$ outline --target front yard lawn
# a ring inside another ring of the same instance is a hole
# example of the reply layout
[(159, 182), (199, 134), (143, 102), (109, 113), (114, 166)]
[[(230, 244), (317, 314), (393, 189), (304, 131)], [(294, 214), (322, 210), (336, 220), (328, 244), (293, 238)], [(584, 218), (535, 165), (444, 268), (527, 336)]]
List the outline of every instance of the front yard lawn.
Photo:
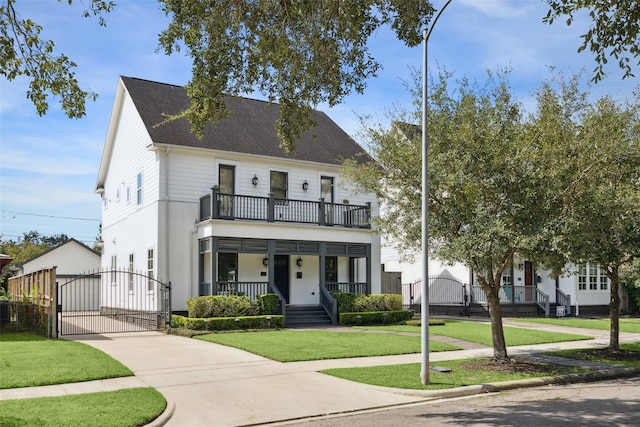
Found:
[[(450, 320), (446, 320), (444, 326), (434, 326), (429, 328), (429, 334), (445, 336), (479, 344), (489, 346), (493, 345), (490, 323), (481, 322)], [(547, 343), (594, 339), (590, 336), (546, 331), (503, 326), (506, 346), (515, 346)], [(358, 329), (385, 330), (400, 332), (411, 332), (420, 333), (420, 326), (400, 325), (391, 325), (387, 326), (369, 326), (357, 327)]]
[[(419, 353), (421, 349), (420, 337), (389, 334), (380, 334), (360, 332), (337, 332), (317, 330), (278, 330), (274, 331), (238, 333), (226, 333), (202, 335), (193, 338), (238, 348), (265, 357), (282, 362), (344, 358)], [(431, 340), (429, 348), (431, 352), (458, 350), (461, 348), (448, 344)]]
[(68, 383), (127, 376), (133, 375), (132, 371), (108, 355), (92, 347), (82, 343), (58, 339), (48, 339), (29, 333), (12, 333), (3, 332), (0, 336), (0, 389), (37, 386)]
[(355, 368), (340, 368), (323, 370), (319, 372), (340, 378), (357, 382), (379, 386), (408, 389), (427, 390), (445, 389), (503, 381), (515, 380), (583, 372), (583, 368), (570, 367), (519, 359), (514, 359), (509, 363), (494, 362), (489, 359), (466, 359), (437, 362), (430, 365), (450, 368), (452, 372), (444, 373), (431, 370), (429, 374), (429, 385), (422, 385), (420, 375), (421, 364), (391, 365)]
[[(510, 318), (509, 321), (514, 321), (545, 324), (570, 327), (600, 330), (610, 330), (610, 319), (606, 318), (600, 319), (589, 319), (581, 318), (567, 317), (565, 318)], [(619, 318), (619, 325), (621, 332), (640, 333), (640, 318)]]
[(620, 344), (620, 350), (614, 351), (607, 348), (595, 349), (565, 350), (549, 353), (552, 355), (574, 359), (613, 364), (622, 365), (630, 367), (640, 367), (640, 343)]
[(7, 427), (40, 426), (45, 427), (88, 426), (117, 427), (131, 427), (144, 426), (156, 418), (163, 412), (166, 406), (166, 401), (160, 393), (152, 388), (136, 388), (108, 392), (94, 393), (41, 398), (0, 401), (0, 426)]

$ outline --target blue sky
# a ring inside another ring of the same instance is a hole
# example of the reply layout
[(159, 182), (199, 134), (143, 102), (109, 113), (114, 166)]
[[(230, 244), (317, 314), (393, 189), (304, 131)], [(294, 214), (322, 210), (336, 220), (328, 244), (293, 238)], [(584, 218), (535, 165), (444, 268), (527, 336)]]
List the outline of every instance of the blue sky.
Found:
[[(43, 37), (55, 40), (57, 53), (64, 53), (77, 63), (76, 75), (83, 88), (99, 93), (98, 101), (87, 103), (87, 116), (81, 119), (68, 119), (60, 109), (57, 99), (50, 99), (50, 109), (46, 116), (39, 117), (25, 95), (28, 83), (26, 79), (0, 80), (0, 233), (3, 239), (16, 239), (26, 232), (34, 230), (46, 235), (64, 233), (88, 244), (92, 243), (98, 233), (101, 213), (100, 198), (94, 190), (118, 78), (121, 75), (180, 85), (190, 80), (191, 61), (181, 53), (168, 56), (156, 51), (158, 35), (170, 20), (162, 13), (156, 0), (120, 0), (112, 13), (107, 15), (107, 28), (99, 26), (95, 18), (82, 18), (82, 3), (76, 0), (72, 6), (52, 0), (18, 0), (15, 5), (20, 14), (43, 26)], [(584, 15), (569, 28), (561, 20), (552, 26), (541, 23), (547, 9), (544, 0), (453, 0), (441, 17), (429, 40), (429, 67), (439, 64), (459, 77), (484, 80), (486, 70), (504, 66), (512, 68), (511, 83), (523, 102), (530, 103), (532, 91), (551, 75), (550, 66), (567, 73), (590, 72), (595, 67), (590, 52), (577, 53), (581, 35), (586, 31), (588, 21)], [(370, 79), (364, 95), (350, 95), (344, 103), (331, 109), (318, 106), (351, 135), (356, 136), (359, 114), (376, 114), (393, 103), (406, 101), (406, 93), (400, 80), (409, 78), (411, 67), (422, 69), (422, 47), (407, 48), (387, 30), (380, 30), (370, 42), (371, 52), (384, 68), (376, 79)], [(608, 94), (619, 100), (629, 96), (638, 83), (636, 79), (621, 80), (621, 73), (611, 60), (607, 78), (592, 89), (594, 96)], [(435, 7), (441, 7), (445, 0), (434, 0)], [(249, 97), (263, 99), (259, 93), (253, 93)]]

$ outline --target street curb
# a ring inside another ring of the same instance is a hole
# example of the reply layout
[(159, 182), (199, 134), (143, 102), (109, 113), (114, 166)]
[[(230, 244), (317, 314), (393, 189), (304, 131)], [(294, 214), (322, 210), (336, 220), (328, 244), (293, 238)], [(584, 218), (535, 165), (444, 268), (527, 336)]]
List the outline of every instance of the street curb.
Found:
[(555, 376), (525, 379), (482, 384), (483, 392), (496, 392), (520, 388), (540, 386), (554, 384), (561, 384), (609, 379), (626, 377), (640, 374), (640, 368), (636, 367), (625, 367), (621, 368), (616, 368), (579, 373)]
[(155, 419), (150, 423), (146, 424), (145, 427), (161, 427), (165, 425), (172, 417), (175, 410), (175, 403), (171, 400), (170, 400), (165, 397), (167, 404), (162, 414)]

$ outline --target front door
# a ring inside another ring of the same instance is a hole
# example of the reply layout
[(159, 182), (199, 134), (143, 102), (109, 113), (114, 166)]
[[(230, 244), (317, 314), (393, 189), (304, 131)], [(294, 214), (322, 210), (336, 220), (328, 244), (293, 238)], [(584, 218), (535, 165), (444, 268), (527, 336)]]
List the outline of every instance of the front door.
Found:
[(289, 255), (274, 255), (274, 277), (275, 285), (285, 299), (287, 304), (289, 302), (289, 287), (290, 283), (289, 266)]
[(530, 302), (536, 302), (534, 297), (535, 293), (534, 286), (534, 271), (533, 266), (531, 261), (524, 261), (524, 273), (525, 295), (525, 301)]

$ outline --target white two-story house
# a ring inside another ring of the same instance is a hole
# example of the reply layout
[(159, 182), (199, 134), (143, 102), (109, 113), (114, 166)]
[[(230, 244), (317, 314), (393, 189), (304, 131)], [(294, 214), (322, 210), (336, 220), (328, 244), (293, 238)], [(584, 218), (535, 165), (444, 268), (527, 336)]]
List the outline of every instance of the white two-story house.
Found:
[(279, 113), (278, 104), (231, 96), (225, 100), (231, 113), (225, 120), (208, 125), (201, 141), (194, 136), (186, 119), (166, 122), (166, 114), (178, 114), (189, 106), (189, 100), (183, 87), (126, 77), (120, 77), (96, 185), (102, 201), (103, 268), (141, 271), (172, 285), (172, 311), (185, 311), (187, 298), (203, 295), (245, 294), (254, 297), (262, 293), (276, 293), (291, 306), (319, 306), (326, 291), (339, 290), (366, 293), (380, 293), (380, 239), (370, 228), (369, 219), (376, 211), (376, 201), (372, 195), (354, 195), (341, 176), (342, 161), (347, 158), (370, 160), (365, 151), (327, 116), (320, 112), (314, 113), (317, 126), (300, 137), (294, 154), (288, 155), (280, 148), (274, 125)]

